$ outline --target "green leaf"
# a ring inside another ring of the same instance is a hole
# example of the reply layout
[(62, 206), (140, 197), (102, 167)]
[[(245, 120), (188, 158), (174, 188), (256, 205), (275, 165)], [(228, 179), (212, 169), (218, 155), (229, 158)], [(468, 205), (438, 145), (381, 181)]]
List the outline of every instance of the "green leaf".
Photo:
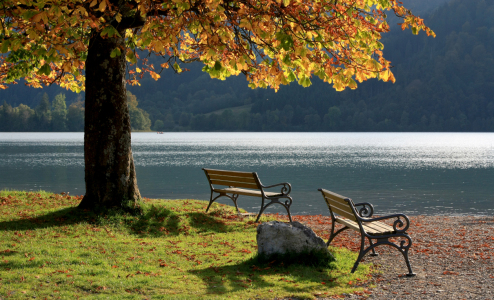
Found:
[(10, 41), (8, 40), (6, 40), (2, 43), (1, 47), (0, 51), (2, 52), (0, 53), (7, 53), (9, 49), (10, 43)]
[(287, 78), (288, 81), (291, 82), (295, 81), (296, 79), (296, 78), (295, 74), (291, 71)]
[(46, 63), (38, 70), (37, 74), (41, 75), (43, 74), (48, 76), (51, 73), (51, 69), (48, 63)]
[(411, 29), (413, 34), (416, 35), (418, 35), (419, 31), (420, 30), (416, 27), (412, 27)]
[(137, 60), (133, 51), (128, 51), (126, 56), (127, 60), (128, 61), (134, 64), (138, 61)]
[(288, 65), (289, 64), (291, 63), (291, 60), (289, 55), (285, 55), (282, 61), (283, 63)]
[(177, 73), (181, 73), (182, 71), (182, 70), (179, 64), (175, 62), (173, 66), (173, 67), (176, 71)]
[(38, 14), (38, 11), (32, 10), (27, 10), (23, 12), (22, 15), (21, 15), (23, 19), (27, 20), (31, 19), (34, 15)]
[(120, 35), (116, 29), (113, 26), (109, 25), (102, 30), (101, 35), (103, 38), (106, 35), (108, 35), (108, 37), (119, 36), (121, 36)]
[(304, 76), (297, 82), (304, 87), (308, 87), (312, 84), (309, 77), (305, 76)]
[(275, 38), (281, 42), (281, 46), (284, 50), (288, 51), (294, 44), (293, 40), (291, 36), (282, 31), (276, 33)]
[(116, 47), (118, 48), (113, 49), (110, 55), (111, 58), (114, 58), (121, 55), (121, 53), (120, 48)]
[(220, 62), (218, 61), (216, 61), (214, 66), (213, 69), (217, 71), (220, 71), (222, 68), (222, 66)]

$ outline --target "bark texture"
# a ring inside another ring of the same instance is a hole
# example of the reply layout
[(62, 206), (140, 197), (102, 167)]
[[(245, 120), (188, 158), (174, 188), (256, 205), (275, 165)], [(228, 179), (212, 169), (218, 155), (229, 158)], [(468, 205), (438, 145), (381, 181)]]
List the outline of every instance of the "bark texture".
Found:
[[(78, 207), (83, 208), (89, 208), (100, 207), (105, 208), (135, 205), (140, 196), (137, 184), (131, 145), (131, 127), (126, 97), (125, 78), (125, 69), (126, 65), (124, 53), (125, 46), (123, 38), (117, 37), (103, 39), (97, 32), (91, 40), (86, 64), (85, 128), (84, 142), (85, 164), (85, 172), (86, 194)], [(111, 51), (120, 46), (122, 55), (112, 58), (110, 56)], [(123, 29), (120, 35), (124, 36)]]

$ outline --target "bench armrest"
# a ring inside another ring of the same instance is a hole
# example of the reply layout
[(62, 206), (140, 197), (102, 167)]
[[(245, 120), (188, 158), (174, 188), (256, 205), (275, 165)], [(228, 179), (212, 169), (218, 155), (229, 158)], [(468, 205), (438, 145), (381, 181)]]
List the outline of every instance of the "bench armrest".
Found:
[(368, 218), (372, 216), (374, 212), (373, 205), (369, 203), (363, 202), (364, 203), (360, 203), (354, 204), (354, 207), (360, 206), (364, 206), (363, 207), (359, 209), (355, 209), (358, 211), (359, 216), (364, 218)]
[(379, 221), (383, 220), (396, 218), (396, 219), (393, 223), (393, 228), (396, 232), (397, 233), (405, 233), (408, 229), (410, 225), (410, 222), (407, 216), (403, 214), (395, 214), (391, 215), (380, 217), (370, 219), (366, 218), (360, 218), (361, 222), (368, 222)]
[(268, 186), (262, 186), (263, 190), (265, 188), (270, 188), (279, 186), (283, 186), (281, 188), (281, 194), (285, 195), (289, 195), (291, 191), (291, 185), (288, 183), (280, 183), (276, 184)]

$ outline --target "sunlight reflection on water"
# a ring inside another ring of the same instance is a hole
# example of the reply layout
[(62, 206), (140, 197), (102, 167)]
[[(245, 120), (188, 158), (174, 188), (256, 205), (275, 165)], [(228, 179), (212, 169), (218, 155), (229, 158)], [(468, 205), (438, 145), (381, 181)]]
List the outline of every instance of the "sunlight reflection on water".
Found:
[[(403, 211), (413, 214), (494, 214), (494, 187), (494, 133), (164, 133), (132, 133), (133, 150), (140, 190), (143, 196), (165, 198), (187, 198), (208, 199), (209, 189), (201, 168), (205, 167), (252, 171), (257, 171), (265, 184), (287, 181), (293, 184), (294, 213), (319, 213), (325, 209), (316, 188), (323, 187), (353, 198), (372, 202), (388, 212)], [(31, 189), (44, 189), (57, 192), (64, 191), (80, 194), (84, 191), (84, 179), (83, 133), (0, 133), (0, 188)], [(258, 204), (253, 201), (240, 202), (242, 208), (255, 210)], [(284, 211), (273, 207), (273, 211)]]

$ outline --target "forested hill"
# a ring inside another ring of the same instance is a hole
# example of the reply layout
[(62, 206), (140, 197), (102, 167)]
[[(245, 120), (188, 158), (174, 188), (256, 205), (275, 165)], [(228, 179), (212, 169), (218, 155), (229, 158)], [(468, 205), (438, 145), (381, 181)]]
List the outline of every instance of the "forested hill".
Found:
[[(144, 79), (141, 87), (128, 87), (137, 98), (139, 107), (149, 112), (153, 130), (186, 130), (321, 131), (494, 131), (494, 0), (406, 0), (405, 5), (426, 18), (426, 22), (437, 34), (436, 38), (427, 37), (424, 33), (414, 37), (409, 30), (403, 32), (395, 25), (383, 38), (385, 56), (393, 62), (396, 84), (378, 82), (374, 80), (360, 84), (358, 89), (341, 92), (334, 91), (331, 86), (313, 78), (313, 85), (307, 89), (294, 84), (282, 87), (278, 93), (268, 90), (250, 90), (243, 75), (222, 81), (210, 79), (208, 74), (202, 73), (200, 64), (184, 66), (192, 70), (178, 75), (170, 71), (163, 73), (161, 80)], [(15, 86), (0, 92), (0, 105), (5, 100), (13, 106), (23, 103), (32, 107), (36, 106), (44, 91)], [(68, 106), (77, 99), (76, 95), (66, 93)], [(51, 99), (62, 90), (51, 87), (48, 91)], [(396, 17), (390, 16), (390, 23), (400, 22)], [(0, 123), (3, 114), (0, 107)]]

